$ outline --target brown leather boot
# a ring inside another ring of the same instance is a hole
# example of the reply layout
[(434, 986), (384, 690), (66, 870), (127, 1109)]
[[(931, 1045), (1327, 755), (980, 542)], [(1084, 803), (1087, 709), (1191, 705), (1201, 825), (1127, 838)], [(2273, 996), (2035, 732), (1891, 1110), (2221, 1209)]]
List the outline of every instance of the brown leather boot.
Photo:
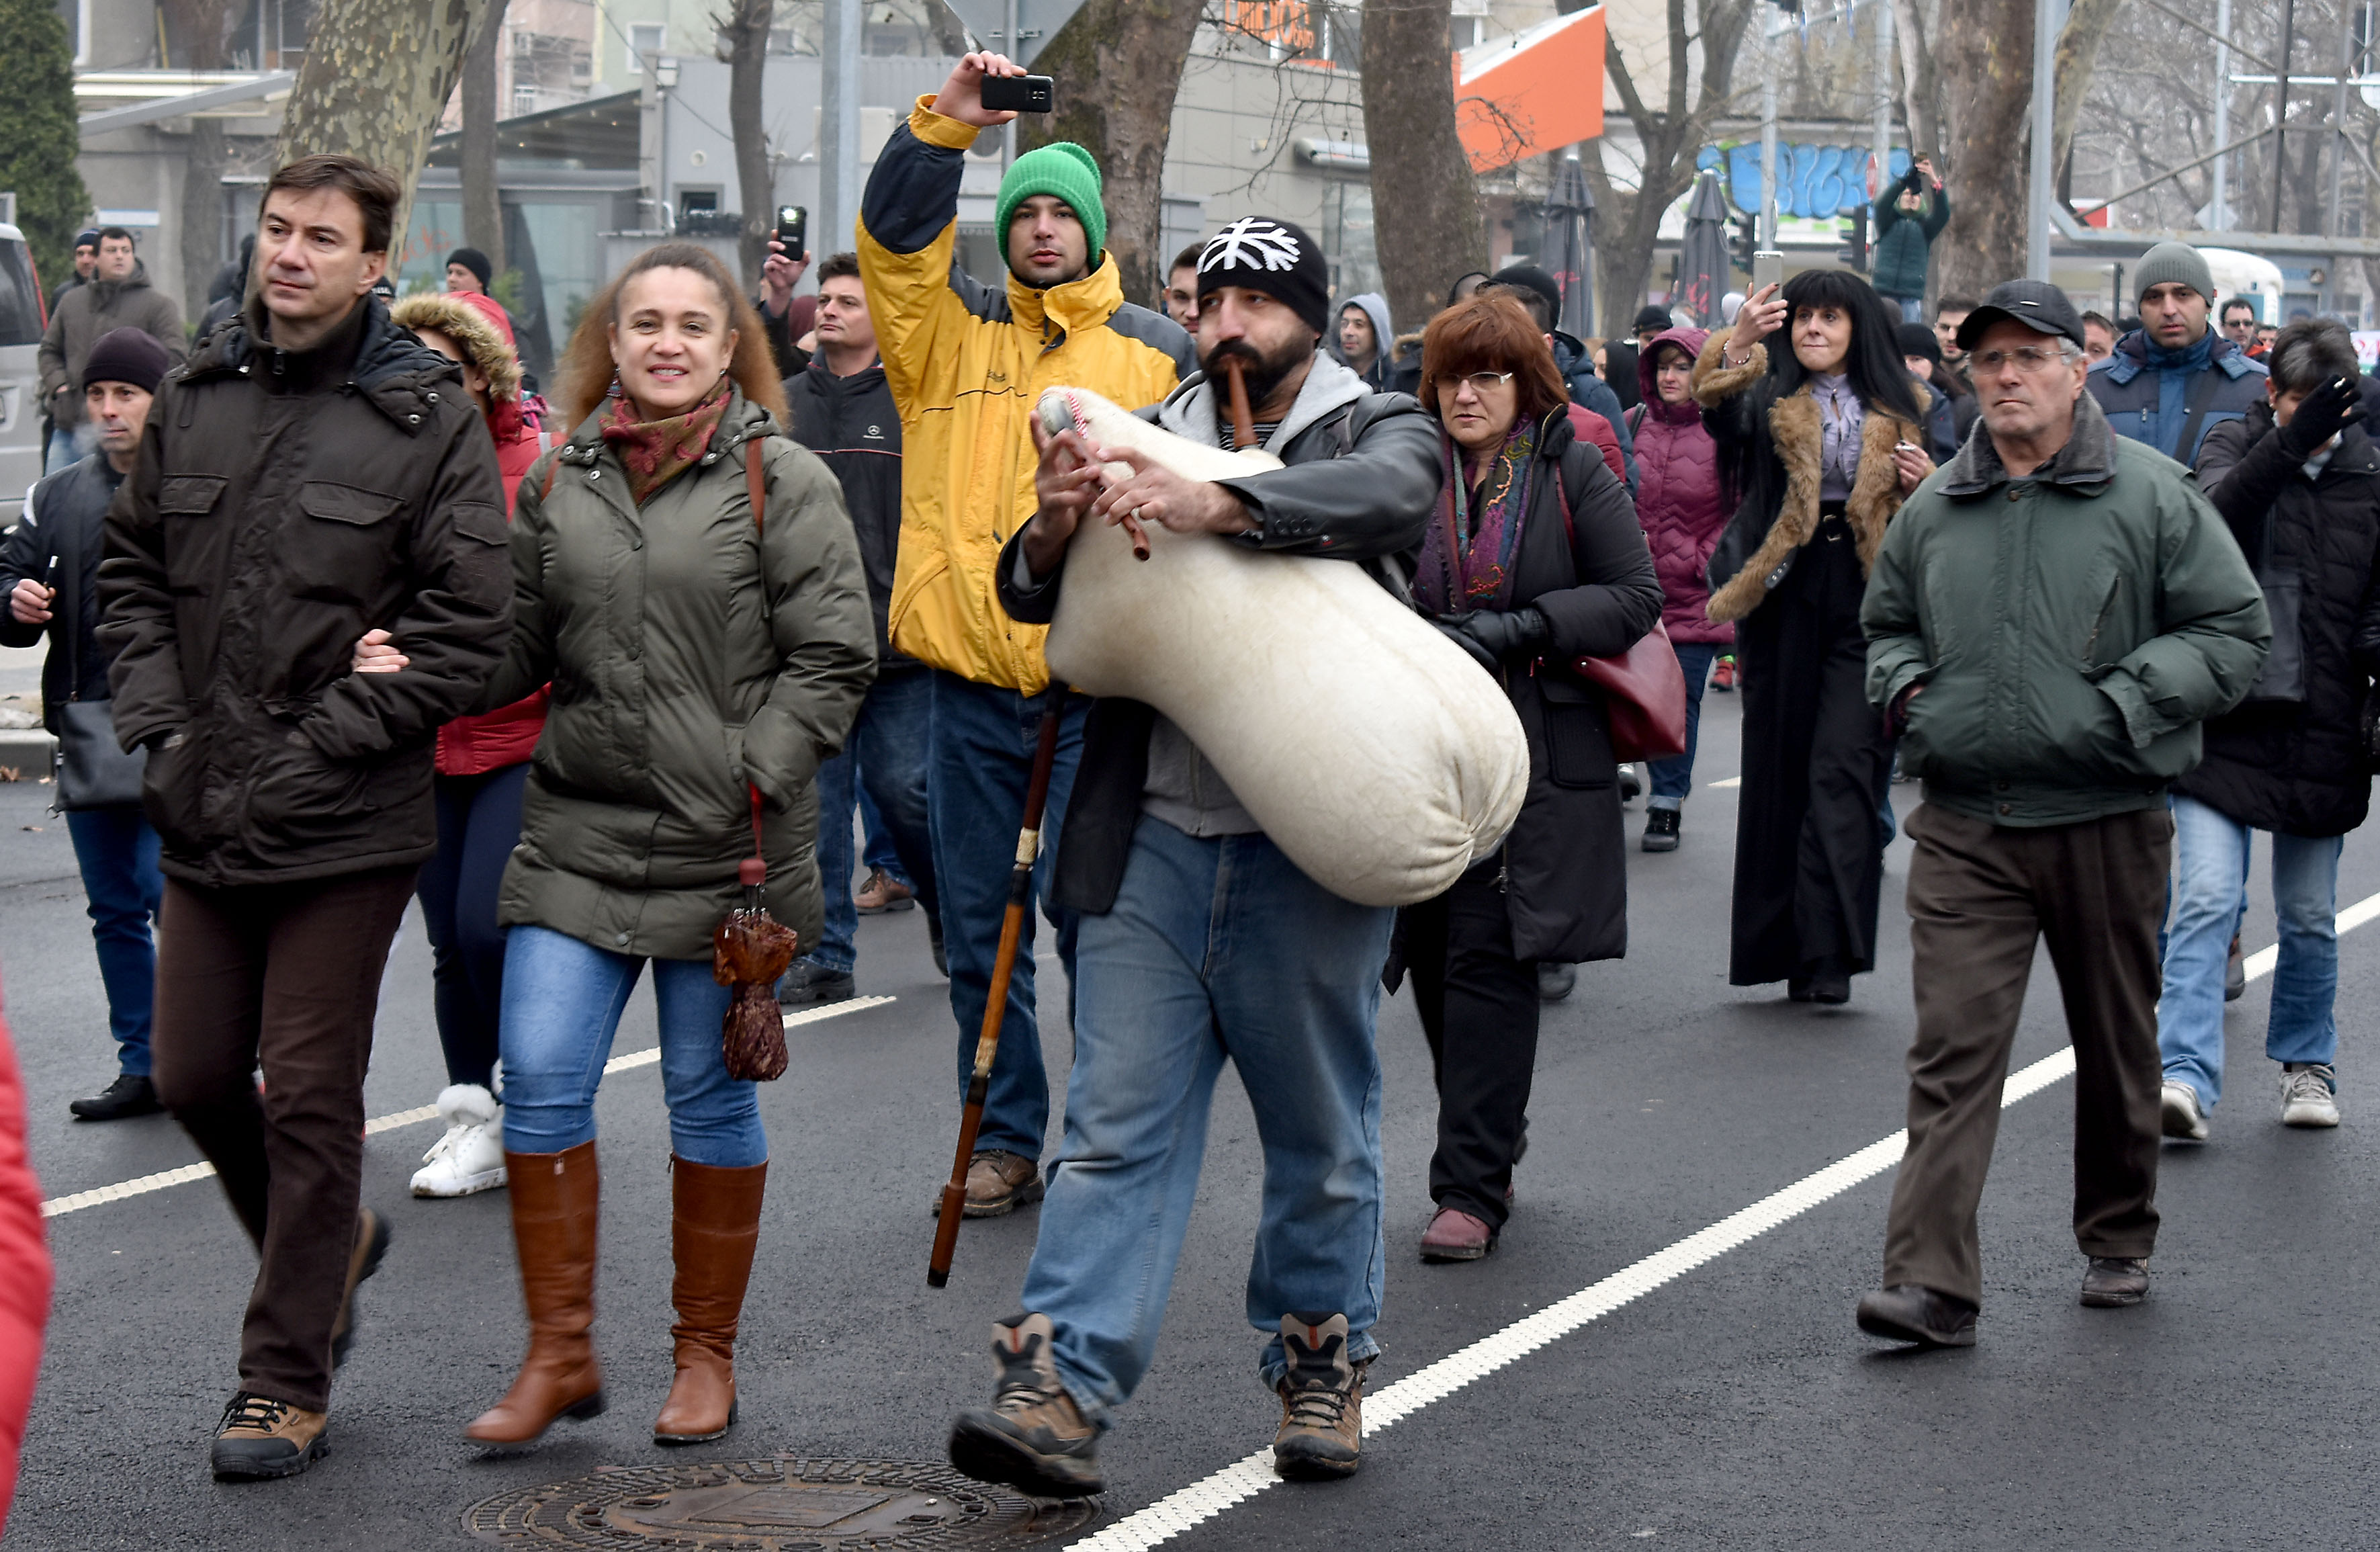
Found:
[(673, 1246), (675, 1273), (672, 1299), (680, 1319), (673, 1328), (676, 1376), (653, 1429), (657, 1445), (684, 1445), (710, 1441), (724, 1435), (736, 1418), (733, 1350), (758, 1238), (767, 1167), (724, 1168), (703, 1166), (673, 1157)]
[(594, 1142), (556, 1154), (506, 1153), (512, 1219), (530, 1328), (529, 1352), (506, 1396), (466, 1427), (467, 1439), (485, 1445), (520, 1445), (535, 1441), (560, 1417), (589, 1420), (606, 1409), (601, 1375), (592, 1344), (600, 1176)]

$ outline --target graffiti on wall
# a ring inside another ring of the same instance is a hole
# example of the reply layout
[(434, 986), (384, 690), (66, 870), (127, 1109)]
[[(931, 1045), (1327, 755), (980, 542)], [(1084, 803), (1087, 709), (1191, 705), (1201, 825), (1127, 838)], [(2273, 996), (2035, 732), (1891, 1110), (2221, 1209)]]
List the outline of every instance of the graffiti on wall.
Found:
[[(1872, 148), (1864, 145), (1826, 145), (1802, 142), (1778, 145), (1779, 216), (1828, 219), (1870, 202), (1869, 174), (1874, 160)], [(1718, 170), (1734, 209), (1755, 214), (1763, 204), (1760, 146), (1755, 141), (1726, 146), (1706, 146), (1696, 158), (1697, 170)], [(1892, 179), (1906, 174), (1911, 159), (1905, 148), (1894, 147), (1888, 164)]]

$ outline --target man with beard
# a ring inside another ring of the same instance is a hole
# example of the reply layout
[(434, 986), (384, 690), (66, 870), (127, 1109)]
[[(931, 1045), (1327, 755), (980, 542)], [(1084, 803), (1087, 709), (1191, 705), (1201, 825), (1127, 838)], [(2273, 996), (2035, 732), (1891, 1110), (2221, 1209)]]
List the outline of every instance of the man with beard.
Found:
[[(1343, 1477), (1357, 1469), (1363, 1376), (1373, 1356), (1384, 1259), (1378, 1067), (1373, 1028), (1394, 913), (1330, 894), (1285, 858), (1184, 734), (1146, 703), (1104, 697), (1092, 703), (1076, 783), (1058, 843), (1055, 896), (1078, 920), (1074, 1049), (1063, 1142), (1022, 1295), (1023, 1313), (993, 1326), (996, 1387), (991, 1402), (955, 1420), (951, 1461), (969, 1474), (1067, 1498), (1101, 1490), (1095, 1442), (1150, 1364), (1196, 1191), (1213, 1085), (1229, 1057), (1254, 1106), (1266, 1159), (1264, 1206), (1247, 1286), (1246, 1317), (1267, 1339), (1258, 1371), (1284, 1405), (1274, 1461), (1285, 1477)], [(1020, 623), (1055, 616), (1068, 541), (1078, 524), (1135, 520), (1267, 551), (1376, 564), (1419, 543), (1438, 494), (1439, 429), (1410, 396), (1373, 391), (1320, 345), (1330, 321), (1324, 258), (1302, 229), (1252, 216), (1226, 225), (1199, 258), (1196, 342), (1204, 370), (1141, 416), (1184, 438), (1234, 444), (1221, 364), (1241, 361), (1258, 443), (1288, 467), (1217, 482), (1186, 481), (1133, 451), (1092, 449), (1076, 432), (1036, 436), (1038, 512), (1002, 548), (996, 573), (1002, 608)], [(1129, 463), (1133, 476), (1103, 489), (1102, 462)]]

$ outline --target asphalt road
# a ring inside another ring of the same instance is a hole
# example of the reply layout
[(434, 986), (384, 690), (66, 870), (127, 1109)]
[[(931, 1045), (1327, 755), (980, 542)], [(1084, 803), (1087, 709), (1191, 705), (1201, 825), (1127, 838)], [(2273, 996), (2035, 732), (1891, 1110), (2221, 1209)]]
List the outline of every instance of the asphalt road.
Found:
[[(1987, 1291), (1977, 1349), (1911, 1357), (1883, 1352), (1852, 1327), (1852, 1300), (1877, 1277), (1889, 1170), (1415, 1413), (1377, 1436), (1353, 1482), (1261, 1491), (1167, 1543), (1184, 1548), (2338, 1546), (2371, 1544), (2380, 1523), (2374, 1230), (2380, 1214), (2380, 1117), (2358, 1061), (2380, 989), (2380, 929), (2342, 940), (2345, 1127), (2331, 1134), (2283, 1131), (2261, 1041), (2269, 979), (2231, 1010), (2232, 1084), (2208, 1146), (2167, 1149), (2155, 1291), (2135, 1311), (2082, 1310), (2070, 1223), (2070, 1080), (2007, 1110), (1984, 1217)], [(683, 1462), (647, 1437), (669, 1375), (666, 1136), (655, 1068), (609, 1078), (600, 1107), (606, 1189), (599, 1329), (614, 1409), (524, 1458), (483, 1460), (457, 1430), (507, 1384), (523, 1333), (504, 1195), (417, 1203), (405, 1183), (434, 1124), (385, 1132), (368, 1143), (367, 1200), (390, 1214), (396, 1238), (334, 1400), (334, 1454), (303, 1479), (235, 1488), (208, 1480), (205, 1440), (229, 1389), (252, 1256), (211, 1182), (171, 1187), (55, 1219), (57, 1300), (7, 1545), (46, 1548), (461, 1548), (466, 1509), (493, 1495), (621, 1466)], [(1724, 942), (1734, 791), (1736, 702), (1712, 697), (1682, 851), (1630, 858), (1633, 954), (1583, 970), (1572, 999), (1548, 1011), (1518, 1211), (1491, 1258), (1465, 1267), (1418, 1264), (1435, 1102), (1409, 1000), (1383, 1007), (1390, 1260), (1374, 1392), (1890, 1134), (1901, 1124), (1901, 1059), (1911, 1029), (1902, 843), (1889, 857), (1882, 967), (1837, 1012), (1726, 985)], [(969, 1226), (947, 1291), (925, 1288), (929, 1199), (949, 1159), (953, 1024), (915, 912), (863, 922), (859, 990), (896, 1000), (793, 1030), (794, 1071), (763, 1093), (775, 1164), (740, 1356), (741, 1426), (697, 1459), (806, 1456), (937, 1460), (949, 1415), (987, 1393), (986, 1327), (1014, 1309), (1035, 1215)], [(30, 1097), (33, 1158), (52, 1198), (187, 1164), (197, 1155), (167, 1120), (78, 1126), (64, 1107), (108, 1075), (103, 1006), (63, 826), (42, 812), (46, 788), (0, 785), (0, 966)], [(1113, 1522), (1268, 1445), (1278, 1406), (1256, 1383), (1241, 1292), (1261, 1171), (1247, 1107), (1229, 1079), (1217, 1100), (1204, 1183), (1155, 1371), (1103, 1447)], [(424, 942), (409, 920), (388, 971), (369, 1098), (374, 1116), (426, 1105), (441, 1085)], [(2019, 1066), (2065, 1042), (2046, 957), (2027, 1004)], [(2341, 872), (2341, 907), (2380, 891), (2380, 845), (2351, 838)], [(2252, 950), (2274, 938), (2261, 852), (2246, 936)], [(651, 1045), (650, 1000), (640, 991), (614, 1049)], [(1067, 1041), (1049, 1041), (1058, 1085)]]

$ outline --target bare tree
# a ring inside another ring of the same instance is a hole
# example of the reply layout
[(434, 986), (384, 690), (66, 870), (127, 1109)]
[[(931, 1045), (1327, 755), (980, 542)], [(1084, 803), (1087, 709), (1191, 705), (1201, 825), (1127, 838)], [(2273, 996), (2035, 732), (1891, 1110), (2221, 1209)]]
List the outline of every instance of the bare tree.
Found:
[(2034, 0), (1952, 0), (1942, 6), (1935, 52), (1941, 87), (1941, 133), (1948, 164), (1942, 168), (1950, 197), (1952, 219), (1934, 247), (1936, 282), (1940, 292), (1979, 296), (1992, 285), (2024, 273), (2026, 250), (2026, 127), (2033, 86), (2032, 34)]
[[(1616, 188), (1600, 155), (1585, 155), (1581, 161), (1597, 201), (1596, 244), (1606, 335), (1626, 334), (1646, 286), (1662, 215), (1694, 184), (1696, 159), (1715, 123), (1728, 109), (1734, 65), (1755, 0), (1693, 0), (1690, 31), (1690, 0), (1668, 0), (1668, 73), (1658, 109), (1646, 103), (1615, 40), (1607, 33), (1606, 73), (1636, 132), (1641, 159), (1637, 188), (1632, 192)], [(1691, 75), (1692, 53), (1698, 46), (1703, 67), (1698, 90)]]
[(496, 169), (496, 125), (502, 115), (498, 96), (498, 66), (504, 35), (503, 22), (508, 0), (486, 0), (486, 11), (467, 54), (462, 75), (460, 150), (463, 229), (466, 243), (486, 254), (495, 275), (502, 275), (507, 267), (500, 192)]
[(2124, 5), (2124, 0), (2075, 0), (2057, 42), (2053, 167), (2063, 170), (2069, 163), (2083, 99), (2087, 95), (2101, 44)]
[(396, 214), (395, 241), (402, 243), (427, 146), (456, 83), (469, 35), (486, 0), (323, 0), (313, 18), (307, 52), (288, 102), (275, 154), (277, 163), (317, 152), (345, 152), (382, 167), (398, 177), (405, 198)]
[(773, 10), (772, 0), (735, 0), (731, 13), (711, 18), (728, 47), (731, 69), (728, 116), (734, 142), (742, 218), (739, 250), (743, 279), (747, 287), (759, 285), (769, 232), (773, 222), (774, 190), (763, 119), (764, 68)]
[(1943, 161), (1941, 136), (1940, 85), (1933, 51), (1928, 43), (1929, 23), (1922, 0), (1892, 0), (1896, 42), (1900, 56), (1903, 113), (1913, 153), (1929, 155), (1939, 167)]
[(1486, 264), (1488, 247), (1475, 177), (1459, 136), (1455, 116), (1450, 41), (1451, 0), (1364, 0), (1361, 66), (1364, 87), (1364, 115), (1375, 212), (1395, 212), (1395, 234), (1379, 246), (1379, 261), (1392, 317), (1424, 320), (1439, 310), (1455, 276)]
[(1116, 258), (1124, 296), (1147, 303), (1158, 297), (1162, 282), (1162, 172), (1179, 83), (1202, 12), (1201, 0), (1089, 0), (1048, 42), (1032, 67), (1078, 88), (1062, 91), (1056, 114), (1026, 116), (1020, 126), (1020, 147), (1069, 139), (1090, 150), (1101, 169), (1109, 217), (1108, 249)]
[[(186, 319), (198, 320), (207, 310), (209, 285), (222, 259), (222, 179), (229, 163), (225, 133), (219, 118), (193, 116), (181, 196), (179, 252)], [(172, 62), (193, 71), (219, 70), (225, 67), (228, 30), (235, 18), (232, 0), (169, 0), (164, 8), (174, 45)]]

